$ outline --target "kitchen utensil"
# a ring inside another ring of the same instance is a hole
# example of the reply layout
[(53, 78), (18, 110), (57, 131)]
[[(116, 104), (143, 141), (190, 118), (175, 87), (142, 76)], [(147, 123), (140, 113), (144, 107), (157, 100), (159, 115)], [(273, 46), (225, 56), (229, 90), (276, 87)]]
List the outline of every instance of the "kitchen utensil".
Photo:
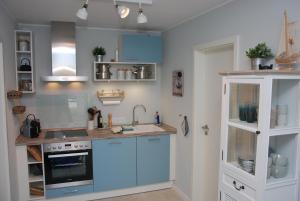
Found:
[(149, 79), (151, 76), (151, 71), (147, 70), (148, 69), (144, 66), (134, 66), (135, 70), (132, 72), (135, 76), (135, 79)]
[(41, 128), (40, 123), (38, 119), (36, 119), (35, 115), (31, 114), (29, 114), (26, 118), (20, 130), (22, 135), (26, 136), (27, 137), (34, 138), (38, 137), (40, 132), (41, 132)]
[(271, 171), (271, 175), (275, 178), (282, 178), (286, 176), (287, 175), (288, 167), (284, 166), (280, 166), (272, 165)]
[(110, 67), (112, 67), (108, 64), (97, 64), (97, 68), (96, 77), (98, 79), (110, 79), (112, 74), (110, 71)]
[(247, 109), (245, 104), (241, 104), (239, 107), (239, 117), (240, 121), (246, 121), (246, 120), (247, 110), (246, 112)]
[(127, 71), (126, 69), (126, 80), (132, 80), (132, 72), (129, 68)]
[(30, 60), (27, 58), (23, 58), (22, 60), (21, 58), (19, 70), (22, 71), (31, 71), (31, 67)]
[(87, 128), (88, 126), (88, 130), (93, 130), (94, 128), (94, 120), (89, 120), (88, 123)]
[(288, 123), (288, 105), (277, 105), (277, 125), (280, 126), (286, 126)]
[(287, 166), (288, 164), (288, 158), (279, 154), (272, 154), (272, 161), (273, 165), (280, 166)]
[(271, 167), (272, 165), (272, 157), (269, 157), (268, 160), (268, 167)]
[(247, 159), (248, 160), (239, 157), (238, 160), (239, 163), (242, 169), (249, 173), (253, 173), (254, 171), (255, 165), (254, 160), (251, 160)]
[(108, 128), (112, 128), (112, 113), (109, 113), (108, 116)]
[(268, 167), (267, 172), (267, 179), (269, 179), (271, 175), (271, 167)]
[(25, 79), (27, 80), (20, 80), (19, 83), (19, 89), (22, 91), (32, 91), (32, 81), (30, 80)]
[(118, 69), (117, 72), (117, 79), (120, 80), (125, 80), (125, 70), (123, 69)]
[(18, 42), (19, 51), (29, 51), (30, 50), (29, 46), (30, 48), (30, 44), (28, 40), (20, 39)]
[(253, 104), (249, 104), (247, 109), (246, 120), (248, 123), (253, 123), (257, 121), (257, 111), (256, 113), (257, 107)]
[(89, 120), (94, 120), (94, 118), (97, 113), (98, 110), (95, 106), (91, 108), (88, 108), (88, 111), (87, 111), (89, 115)]

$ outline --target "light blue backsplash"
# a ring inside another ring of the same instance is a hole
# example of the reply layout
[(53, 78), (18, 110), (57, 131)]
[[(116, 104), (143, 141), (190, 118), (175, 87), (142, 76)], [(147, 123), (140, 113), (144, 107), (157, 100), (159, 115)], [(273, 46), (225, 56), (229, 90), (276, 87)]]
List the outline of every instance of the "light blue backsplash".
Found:
[(36, 109), (38, 118), (42, 120), (42, 127), (47, 128), (57, 128), (80, 127), (85, 127), (87, 120), (87, 112), (89, 97), (87, 93), (73, 93), (71, 94), (38, 94), (36, 97), (36, 104), (37, 108)]

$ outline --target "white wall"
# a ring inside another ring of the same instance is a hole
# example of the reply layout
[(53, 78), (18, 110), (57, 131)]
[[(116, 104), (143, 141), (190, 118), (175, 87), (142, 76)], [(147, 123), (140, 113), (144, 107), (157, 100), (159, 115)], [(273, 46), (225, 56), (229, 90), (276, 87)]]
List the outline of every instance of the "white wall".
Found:
[[(241, 69), (249, 69), (250, 63), (244, 52), (250, 47), (254, 46), (259, 42), (264, 41), (275, 51), (279, 43), (284, 8), (288, 10), (290, 19), (296, 20), (300, 21), (300, 0), (294, 0), (277, 1), (271, 0), (236, 0), (220, 8), (214, 10), (202, 16), (196, 18), (172, 29), (164, 32), (165, 48), (165, 58), (162, 70), (162, 109), (165, 122), (176, 126), (179, 131), (177, 138), (177, 157), (176, 172), (177, 178), (176, 185), (186, 194), (192, 198), (192, 175), (193, 135), (198, 134), (191, 132), (193, 134), (185, 138), (180, 132), (180, 119), (177, 114), (185, 114), (189, 117), (191, 125), (193, 110), (193, 68), (194, 66), (193, 49), (195, 45), (204, 44), (235, 35), (240, 35), (240, 46), (239, 55)], [(171, 96), (171, 81), (172, 70), (183, 69), (185, 74), (185, 93), (183, 98), (179, 98)]]
[[(93, 63), (94, 59), (92, 55), (92, 49), (97, 45), (101, 45), (106, 49), (107, 53), (105, 57), (105, 61), (109, 61), (114, 58), (119, 36), (122, 32), (117, 30), (99, 29), (80, 27), (76, 27), (77, 53), (77, 75), (89, 76), (89, 81), (84, 84), (61, 84), (57, 85), (49, 84), (40, 81), (40, 76), (45, 75), (51, 75), (51, 54), (50, 31), (50, 26), (30, 25), (19, 25), (19, 28), (33, 31), (34, 45), (34, 67), (36, 70), (35, 75), (37, 92), (34, 96), (29, 96), (23, 100), (29, 111), (36, 112), (41, 120), (43, 128), (52, 127), (63, 127), (86, 126), (87, 116), (87, 108), (94, 105), (101, 109), (105, 121), (109, 112), (113, 113), (113, 119), (114, 123), (131, 123), (132, 119), (132, 109), (135, 104), (144, 104), (147, 109), (147, 113), (139, 109), (137, 111), (137, 117), (140, 122), (153, 122), (155, 112), (160, 110), (160, 69), (158, 66), (157, 82), (110, 83), (94, 82), (92, 74), (93, 72)], [(120, 105), (114, 106), (103, 106), (95, 95), (98, 89), (121, 89), (125, 90), (125, 99)], [(54, 104), (53, 96), (66, 100), (66, 94), (70, 97), (76, 96), (82, 102), (77, 111), (73, 116), (77, 116), (77, 123), (71, 119), (61, 114), (69, 112), (67, 107), (58, 109), (55, 106), (51, 107), (44, 104), (47, 100), (49, 104)]]
[[(3, 42), (4, 70), (5, 91), (15, 88), (15, 84), (14, 55), (14, 46), (13, 48), (14, 40), (14, 28), (15, 24), (13, 18), (0, 0), (0, 41)], [(9, 150), (8, 151), (9, 164), (9, 168), (10, 183), (6, 181), (1, 179), (2, 184), (1, 185), (1, 189), (6, 187), (10, 187), (10, 189), (16, 189), (17, 179), (16, 175), (15, 160), (16, 162), (15, 147), (14, 145), (15, 141), (14, 132), (16, 132), (16, 128), (13, 122), (14, 118), (11, 111), (11, 105), (7, 101), (5, 105), (7, 113), (6, 113), (8, 134), (7, 137)], [(16, 193), (11, 193), (12, 200), (16, 200)], [(6, 134), (6, 132), (1, 132), (0, 135)], [(1, 159), (1, 163), (7, 163), (7, 161), (2, 161)], [(5, 137), (1, 137), (1, 139), (5, 139)], [(2, 197), (0, 197), (0, 200), (2, 200)], [(5, 112), (1, 110), (0, 112)], [(4, 190), (9, 190), (8, 188)]]

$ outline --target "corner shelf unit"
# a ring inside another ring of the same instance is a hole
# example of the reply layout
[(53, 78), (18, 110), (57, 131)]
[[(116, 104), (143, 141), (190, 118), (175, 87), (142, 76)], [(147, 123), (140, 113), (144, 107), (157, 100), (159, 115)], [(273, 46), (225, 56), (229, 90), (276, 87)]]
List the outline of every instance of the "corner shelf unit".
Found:
[(19, 201), (24, 200), (28, 201), (35, 200), (45, 200), (45, 172), (44, 168), (43, 145), (28, 145), (26, 146), (17, 146), (17, 168), (18, 166), (17, 175), (19, 180), (18, 185), (19, 195), (23, 195), (19, 199)]
[(222, 100), (221, 154), (219, 181), (220, 201), (234, 200), (255, 201), (293, 201), (298, 200), (300, 156), (300, 72), (287, 73), (277, 72), (261, 73), (228, 73), (224, 74), (223, 81), (224, 88)]
[[(35, 200), (44, 199), (45, 197), (45, 176), (44, 163), (43, 150), (43, 146), (39, 145), (30, 145), (26, 147), (33, 147), (38, 150), (39, 150), (40, 155), (42, 160), (36, 160), (27, 150), (27, 156), (28, 174), (29, 194), (29, 200)], [(44, 192), (40, 195), (37, 195), (31, 192), (34, 191), (31, 189), (41, 189), (41, 191)]]
[[(32, 37), (32, 33), (31, 31), (19, 30), (15, 30), (15, 54), (16, 76), (16, 82), (17, 90), (22, 92), (25, 94), (30, 94), (35, 93), (34, 69), (33, 58), (33, 50)], [(26, 69), (24, 66), (27, 65)], [(20, 66), (23, 64), (23, 67)]]
[[(156, 63), (146, 63), (126, 62), (94, 62), (94, 69), (93, 73), (94, 81), (97, 82), (149, 82), (156, 81)], [(126, 78), (126, 74), (124, 78), (125, 79), (118, 79), (118, 70), (128, 70), (132, 71), (134, 70), (134, 66), (145, 66), (146, 69), (148, 73), (148, 78), (146, 79), (135, 79), (133, 73), (130, 79)], [(100, 73), (100, 67), (101, 63), (103, 65), (110, 65), (111, 79), (100, 79), (97, 74)]]

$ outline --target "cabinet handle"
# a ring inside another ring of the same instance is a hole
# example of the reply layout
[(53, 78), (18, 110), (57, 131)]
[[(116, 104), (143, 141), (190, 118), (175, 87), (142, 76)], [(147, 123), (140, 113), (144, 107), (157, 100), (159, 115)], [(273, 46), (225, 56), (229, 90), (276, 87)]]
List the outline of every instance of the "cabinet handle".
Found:
[(73, 191), (67, 191), (63, 193), (65, 194), (71, 194), (79, 192), (79, 190), (71, 190)]
[(261, 132), (260, 131), (256, 131), (256, 133), (258, 136)]
[(244, 190), (245, 188), (243, 185), (239, 187), (237, 187), (237, 185), (236, 181), (233, 181), (233, 184), (236, 190), (241, 191), (239, 190)]
[(147, 140), (150, 142), (160, 141), (160, 138), (152, 138)]
[(111, 142), (108, 144), (113, 145), (119, 145), (123, 143), (121, 142)]

